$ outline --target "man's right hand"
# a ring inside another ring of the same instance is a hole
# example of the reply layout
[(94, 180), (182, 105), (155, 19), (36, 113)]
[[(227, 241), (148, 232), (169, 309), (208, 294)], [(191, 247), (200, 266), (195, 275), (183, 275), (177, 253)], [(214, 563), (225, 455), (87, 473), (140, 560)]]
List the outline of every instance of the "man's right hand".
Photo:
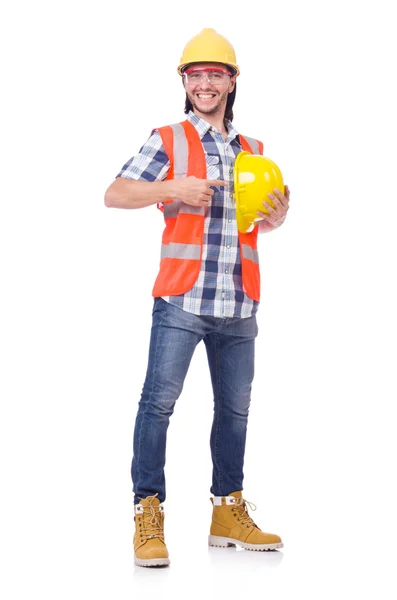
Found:
[(105, 205), (109, 207), (129, 209), (136, 209), (176, 199), (197, 207), (207, 207), (210, 203), (214, 191), (210, 186), (226, 186), (227, 182), (220, 180), (201, 179), (191, 176), (184, 179), (178, 179), (158, 181), (153, 182), (130, 180), (122, 177), (117, 177), (107, 190), (105, 196)]
[(172, 198), (180, 200), (190, 205), (200, 207), (206, 207), (210, 204), (214, 191), (211, 186), (224, 186), (228, 183), (222, 180), (201, 179), (194, 176), (190, 176), (184, 179), (178, 179), (172, 180), (172, 188), (170, 187), (170, 192), (172, 190)]

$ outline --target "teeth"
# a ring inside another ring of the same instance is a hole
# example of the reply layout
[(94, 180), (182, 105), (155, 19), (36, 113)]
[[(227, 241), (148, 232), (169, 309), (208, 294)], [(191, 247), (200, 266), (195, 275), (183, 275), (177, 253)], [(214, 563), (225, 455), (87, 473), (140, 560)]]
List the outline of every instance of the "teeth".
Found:
[(213, 97), (214, 97), (214, 95), (210, 95), (198, 94), (199, 97), (205, 99), (209, 99)]

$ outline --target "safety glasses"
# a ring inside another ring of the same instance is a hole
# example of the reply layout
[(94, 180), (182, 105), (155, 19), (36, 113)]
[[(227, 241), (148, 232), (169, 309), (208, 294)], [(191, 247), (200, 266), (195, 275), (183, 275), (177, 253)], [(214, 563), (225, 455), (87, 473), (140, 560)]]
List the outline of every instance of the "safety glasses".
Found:
[(209, 83), (213, 85), (222, 85), (228, 78), (232, 76), (230, 72), (226, 70), (220, 68), (208, 67), (209, 68), (195, 69), (187, 69), (183, 74), (185, 80), (188, 85), (196, 85), (200, 83), (206, 77)]

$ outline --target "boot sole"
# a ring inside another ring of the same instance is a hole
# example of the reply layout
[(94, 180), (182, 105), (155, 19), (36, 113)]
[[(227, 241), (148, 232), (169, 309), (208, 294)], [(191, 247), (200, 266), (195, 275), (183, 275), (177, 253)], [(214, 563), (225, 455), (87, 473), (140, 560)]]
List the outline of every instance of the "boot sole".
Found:
[(162, 566), (166, 566), (170, 564), (170, 559), (168, 558), (162, 558), (144, 559), (140, 559), (135, 556), (135, 564), (142, 567), (151, 567)]
[(249, 544), (233, 538), (222, 537), (218, 536), (209, 535), (208, 542), (209, 546), (216, 547), (223, 547), (234, 546), (238, 545), (242, 547), (247, 550), (254, 551), (264, 551), (275, 550), (283, 547), (283, 543), (265, 544)]

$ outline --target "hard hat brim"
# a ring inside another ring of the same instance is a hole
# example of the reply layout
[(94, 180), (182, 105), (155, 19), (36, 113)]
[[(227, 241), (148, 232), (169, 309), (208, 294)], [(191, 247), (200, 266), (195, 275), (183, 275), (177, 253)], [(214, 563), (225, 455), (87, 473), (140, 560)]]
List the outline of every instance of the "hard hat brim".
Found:
[(179, 74), (179, 75), (183, 76), (183, 73), (188, 66), (199, 63), (207, 63), (205, 62), (212, 63), (216, 63), (224, 66), (228, 69), (232, 71), (233, 71), (232, 76), (237, 76), (241, 73), (240, 72), (238, 65), (233, 64), (229, 63), (223, 63), (216, 61), (208, 61), (202, 60), (204, 61), (198, 61), (183, 63), (178, 66), (177, 70)]

